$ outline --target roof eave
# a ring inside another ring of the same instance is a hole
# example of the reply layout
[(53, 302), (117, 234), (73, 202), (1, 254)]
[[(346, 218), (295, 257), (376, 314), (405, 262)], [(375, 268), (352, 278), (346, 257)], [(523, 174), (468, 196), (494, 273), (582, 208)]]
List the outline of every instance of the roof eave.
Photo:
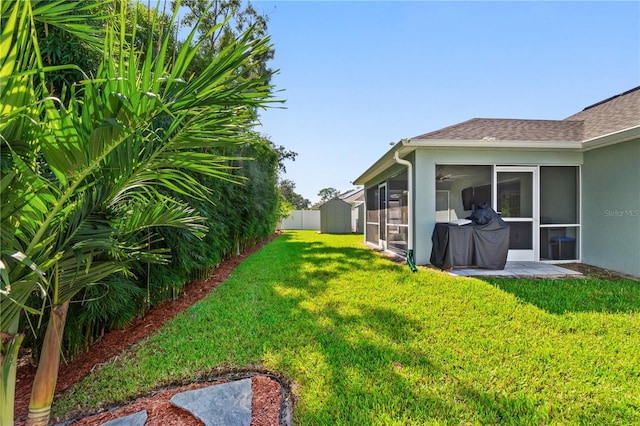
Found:
[(628, 141), (634, 139), (640, 138), (640, 125), (636, 126), (612, 133), (583, 141), (581, 151), (588, 151)]
[(582, 143), (579, 141), (552, 141), (506, 140), (485, 139), (479, 140), (460, 140), (438, 139), (407, 139), (405, 145), (415, 147), (431, 147), (435, 148), (439, 147), (456, 148), (493, 149), (528, 150), (548, 150), (557, 151), (576, 150), (582, 148)]
[(371, 166), (363, 173), (360, 176), (353, 180), (353, 185), (364, 185), (376, 176), (383, 172), (392, 165), (396, 163), (393, 157), (397, 150), (402, 158), (415, 149), (412, 147), (408, 149), (404, 148), (404, 139), (395, 144)]
[(540, 150), (551, 151), (578, 151), (582, 149), (582, 142), (578, 141), (524, 141), (490, 140), (486, 139), (480, 140), (422, 139), (417, 139), (403, 139), (397, 143), (362, 174), (352, 182), (357, 185), (364, 185), (372, 179), (382, 173), (392, 165), (397, 163), (394, 159), (394, 154), (397, 150), (399, 155), (402, 159), (408, 154), (418, 148), (470, 148), (483, 150), (492, 149), (503, 149), (527, 151), (536, 151)]

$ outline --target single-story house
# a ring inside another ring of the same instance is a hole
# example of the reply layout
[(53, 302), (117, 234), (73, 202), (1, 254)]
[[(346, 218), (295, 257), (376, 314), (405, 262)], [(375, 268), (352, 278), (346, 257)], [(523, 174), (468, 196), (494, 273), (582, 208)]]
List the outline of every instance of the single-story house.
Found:
[(411, 249), (416, 265), (429, 264), (432, 247), (431, 237), (436, 223), (467, 217), (478, 203), (487, 202), (510, 226), (508, 260), (552, 262), (580, 262), (640, 277), (640, 86), (596, 103), (562, 120), (496, 119), (476, 118), (438, 130), (399, 141), (353, 182), (364, 186), (366, 211), (365, 241), (369, 245), (405, 256)]

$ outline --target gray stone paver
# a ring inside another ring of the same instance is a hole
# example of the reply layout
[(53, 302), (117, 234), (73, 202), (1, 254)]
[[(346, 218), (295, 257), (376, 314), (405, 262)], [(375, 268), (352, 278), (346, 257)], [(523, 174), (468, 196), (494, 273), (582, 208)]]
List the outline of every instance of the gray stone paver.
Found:
[(148, 415), (146, 409), (141, 411), (137, 412), (130, 415), (114, 419), (106, 422), (101, 425), (103, 426), (143, 426), (147, 419)]
[(188, 411), (203, 422), (207, 426), (249, 426), (251, 422), (251, 408), (252, 396), (251, 379), (245, 379), (188, 391), (174, 395), (169, 402), (174, 405)]

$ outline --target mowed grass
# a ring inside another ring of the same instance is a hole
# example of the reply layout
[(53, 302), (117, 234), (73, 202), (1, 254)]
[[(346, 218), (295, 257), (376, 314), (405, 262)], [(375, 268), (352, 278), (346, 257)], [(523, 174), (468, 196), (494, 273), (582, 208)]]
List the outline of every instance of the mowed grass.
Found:
[(362, 236), (337, 236), (290, 230), (244, 261), (229, 278), (206, 299), (191, 307), (151, 338), (82, 381), (55, 405), (58, 416), (78, 407), (98, 407), (119, 404), (171, 382), (194, 380), (221, 369), (257, 365), (290, 379), (295, 402), (294, 418), (299, 425), (560, 424), (640, 424), (640, 283), (632, 280), (605, 282), (594, 280), (481, 280), (455, 277), (426, 267), (413, 274), (406, 265), (396, 264), (363, 246)]

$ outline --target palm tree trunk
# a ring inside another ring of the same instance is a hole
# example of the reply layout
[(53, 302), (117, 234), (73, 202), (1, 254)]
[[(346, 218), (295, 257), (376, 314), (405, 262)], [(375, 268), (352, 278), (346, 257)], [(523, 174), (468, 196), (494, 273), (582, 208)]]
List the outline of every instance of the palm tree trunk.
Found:
[(24, 337), (22, 334), (11, 335), (0, 332), (0, 425), (14, 425), (14, 408), (16, 379), (18, 352)]
[(41, 354), (33, 384), (28, 416), (26, 426), (44, 426), (48, 424), (58, 375), (62, 339), (69, 303), (69, 299), (60, 305), (52, 307), (51, 313), (44, 340)]

